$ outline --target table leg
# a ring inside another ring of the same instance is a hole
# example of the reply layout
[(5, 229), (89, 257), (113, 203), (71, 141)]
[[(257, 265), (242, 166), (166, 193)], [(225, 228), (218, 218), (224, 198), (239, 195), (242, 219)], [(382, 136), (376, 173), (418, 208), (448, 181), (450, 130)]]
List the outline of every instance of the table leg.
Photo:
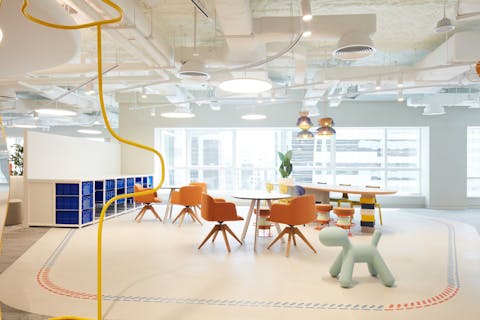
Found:
[(259, 230), (260, 205), (260, 201), (262, 200), (255, 200), (256, 202), (256, 209), (255, 207), (256, 212), (256, 216), (255, 231), (254, 247), (254, 251), (256, 252), (256, 248), (258, 236)]
[(255, 200), (252, 200), (250, 205), (246, 220), (242, 234), (241, 241), (242, 239), (242, 243), (243, 243), (246, 236), (246, 235), (249, 225), (252, 213), (253, 213), (254, 206), (255, 204)]
[[(277, 231), (277, 235), (281, 233), (281, 229), (279, 223), (277, 223), (275, 222), (274, 224)], [(269, 208), (270, 210), (272, 206), (272, 204), (271, 200), (267, 200), (267, 204)], [(282, 236), (281, 241), (282, 243), (286, 241), (284, 239)]]
[(362, 194), (360, 200), (361, 208), (360, 212), (361, 214), (361, 219), (360, 223), (362, 232), (373, 233), (375, 229), (375, 195), (367, 194)]
[(172, 194), (174, 190), (175, 189), (170, 189), (169, 198), (168, 196), (167, 205), (165, 211), (163, 223), (164, 223), (168, 220), (171, 220), (173, 205), (171, 204), (171, 200)]

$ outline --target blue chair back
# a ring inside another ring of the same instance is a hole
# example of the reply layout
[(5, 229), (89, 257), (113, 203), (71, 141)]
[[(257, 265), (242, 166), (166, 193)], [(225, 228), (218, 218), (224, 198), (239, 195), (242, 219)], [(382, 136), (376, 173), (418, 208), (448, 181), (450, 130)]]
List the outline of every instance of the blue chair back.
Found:
[(297, 196), (301, 196), (305, 195), (305, 190), (302, 186), (298, 185), (295, 185), (295, 189), (296, 193)]

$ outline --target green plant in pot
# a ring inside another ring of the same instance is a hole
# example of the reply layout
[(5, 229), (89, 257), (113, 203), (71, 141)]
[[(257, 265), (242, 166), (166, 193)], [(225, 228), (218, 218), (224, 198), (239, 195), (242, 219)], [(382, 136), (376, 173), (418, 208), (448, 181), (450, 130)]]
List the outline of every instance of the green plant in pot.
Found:
[(15, 176), (22, 176), (23, 174), (23, 164), (24, 153), (23, 146), (18, 144), (14, 144), (12, 147), (16, 148), (15, 149), (14, 153), (10, 155), (10, 161), (12, 162), (13, 166), (12, 174)]
[(288, 150), (284, 155), (282, 152), (278, 152), (278, 155), (281, 161), (279, 169), (279, 171), (283, 179), (286, 180), (288, 179), (292, 172), (293, 168), (291, 161), (292, 157), (292, 150)]

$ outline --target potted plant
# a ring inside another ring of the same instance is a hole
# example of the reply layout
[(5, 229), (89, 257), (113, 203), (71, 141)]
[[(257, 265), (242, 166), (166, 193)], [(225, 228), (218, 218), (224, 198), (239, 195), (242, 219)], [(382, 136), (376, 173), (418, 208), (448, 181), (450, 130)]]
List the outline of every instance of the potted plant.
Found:
[(10, 160), (13, 164), (13, 166), (12, 175), (17, 176), (22, 176), (23, 174), (23, 146), (18, 144), (14, 144), (12, 147), (16, 148), (15, 149), (14, 153), (10, 155)]
[(280, 174), (282, 178), (281, 181), (282, 182), (289, 184), (293, 183), (293, 179), (288, 177), (291, 175), (293, 167), (291, 162), (292, 154), (292, 150), (288, 150), (284, 155), (282, 152), (278, 152), (278, 155), (281, 161), (279, 169)]

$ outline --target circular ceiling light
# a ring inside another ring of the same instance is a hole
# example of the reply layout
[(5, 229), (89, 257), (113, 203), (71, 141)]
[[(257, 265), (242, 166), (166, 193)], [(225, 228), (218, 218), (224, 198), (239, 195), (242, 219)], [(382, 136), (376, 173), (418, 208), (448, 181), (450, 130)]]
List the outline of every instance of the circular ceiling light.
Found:
[(266, 115), (261, 114), (257, 114), (253, 113), (252, 114), (248, 114), (242, 115), (242, 117), (241, 118), (245, 120), (261, 120), (266, 119)]
[(272, 85), (268, 82), (263, 80), (250, 78), (241, 78), (237, 79), (233, 79), (224, 81), (219, 85), (220, 89), (228, 92), (237, 93), (258, 93), (266, 91), (271, 89)]
[(80, 129), (76, 131), (79, 133), (88, 134), (100, 134), (103, 132), (99, 130), (87, 129)]
[(360, 32), (353, 32), (342, 36), (338, 43), (337, 48), (333, 52), (333, 56), (340, 59), (345, 60), (354, 60), (364, 58), (374, 54), (376, 50), (373, 45), (373, 43), (368, 34), (364, 34)]
[(71, 110), (62, 109), (50, 108), (43, 108), (41, 109), (36, 109), (35, 111), (39, 114), (54, 116), (72, 116), (77, 115), (77, 113)]

